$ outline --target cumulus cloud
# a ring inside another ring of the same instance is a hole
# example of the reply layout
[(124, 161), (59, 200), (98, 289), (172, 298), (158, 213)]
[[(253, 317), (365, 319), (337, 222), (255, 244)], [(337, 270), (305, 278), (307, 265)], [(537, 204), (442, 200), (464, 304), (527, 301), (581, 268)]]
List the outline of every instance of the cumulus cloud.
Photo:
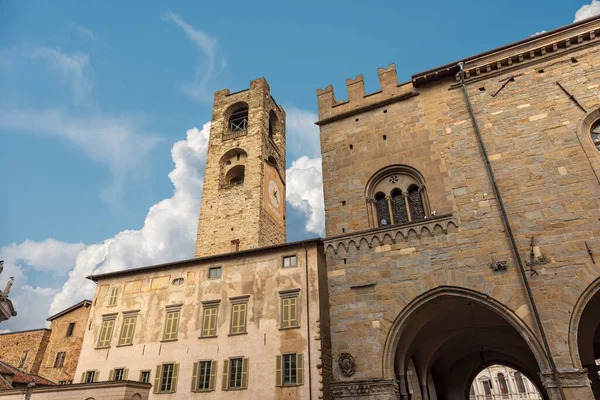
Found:
[[(225, 58), (220, 54), (217, 39), (193, 27), (175, 13), (170, 12), (163, 16), (164, 20), (175, 24), (181, 28), (188, 37), (206, 58), (206, 64), (200, 63), (196, 68), (196, 76), (195, 80), (184, 85), (183, 90), (187, 96), (205, 103), (211, 103), (213, 99), (213, 95), (214, 89), (208, 85), (224, 70), (227, 65)], [(219, 63), (219, 67), (217, 70), (217, 63)]]
[(312, 159), (320, 156), (320, 139), (318, 127), (314, 124), (318, 119), (317, 114), (311, 111), (299, 109), (293, 106), (285, 108), (286, 112), (287, 152), (294, 158), (305, 155)]
[(145, 132), (140, 123), (127, 116), (113, 116), (98, 114), (72, 116), (60, 110), (20, 110), (0, 109), (0, 127), (18, 132), (23, 132), (53, 136), (68, 140), (78, 146), (94, 161), (105, 165), (110, 169), (113, 179), (109, 187), (105, 188), (102, 193), (102, 199), (114, 206), (119, 206), (121, 196), (127, 176), (143, 163), (151, 151), (160, 140), (158, 136), (152, 133)]
[(194, 128), (187, 131), (187, 139), (174, 144), (171, 151), (175, 167), (169, 175), (175, 189), (172, 197), (161, 201), (150, 208), (141, 229), (123, 231), (101, 243), (88, 246), (77, 255), (74, 268), (69, 274), (69, 278), (60, 291), (53, 299), (49, 313), (55, 313), (83, 299), (93, 296), (95, 284), (84, 278), (89, 275), (110, 272), (153, 264), (189, 258), (193, 251), (196, 237), (197, 219), (203, 184), (203, 174), (210, 129), (210, 123), (206, 123), (201, 130)]
[(576, 13), (573, 22), (577, 22), (585, 19), (600, 15), (600, 0), (592, 0), (591, 4), (583, 5)]
[(308, 232), (316, 233), (320, 235), (324, 235), (324, 211), (321, 158), (311, 158), (304, 156), (292, 162), (292, 164), (286, 171), (286, 200), (295, 208), (303, 212), (307, 217), (305, 228)]
[(6, 273), (10, 273), (9, 268), (22, 262), (30, 266), (34, 269), (42, 271), (51, 271), (55, 273), (62, 274), (66, 273), (72, 268), (77, 255), (86, 245), (82, 243), (67, 243), (50, 238), (43, 241), (35, 241), (27, 240), (20, 244), (12, 243), (4, 247), (0, 248), (0, 256), (5, 262)]

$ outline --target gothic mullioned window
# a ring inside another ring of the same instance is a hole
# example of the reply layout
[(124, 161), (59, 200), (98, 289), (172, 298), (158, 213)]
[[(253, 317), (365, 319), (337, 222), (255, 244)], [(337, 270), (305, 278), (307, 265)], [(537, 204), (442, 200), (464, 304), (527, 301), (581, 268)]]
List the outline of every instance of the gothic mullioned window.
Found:
[(385, 168), (376, 173), (369, 181), (366, 188), (366, 195), (370, 225), (376, 227), (406, 223), (421, 220), (427, 218), (429, 209), (423, 176), (416, 169), (403, 165), (394, 165)]
[(591, 134), (592, 139), (596, 147), (600, 152), (600, 120), (598, 120), (592, 125)]

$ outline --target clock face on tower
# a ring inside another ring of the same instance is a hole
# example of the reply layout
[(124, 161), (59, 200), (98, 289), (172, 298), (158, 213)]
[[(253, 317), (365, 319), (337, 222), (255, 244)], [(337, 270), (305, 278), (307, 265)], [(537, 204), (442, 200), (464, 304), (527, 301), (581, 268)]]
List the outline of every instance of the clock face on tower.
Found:
[(265, 162), (265, 171), (263, 187), (264, 189), (263, 206), (265, 210), (277, 223), (282, 224), (284, 223), (285, 203), (285, 189), (281, 178), (275, 167)]

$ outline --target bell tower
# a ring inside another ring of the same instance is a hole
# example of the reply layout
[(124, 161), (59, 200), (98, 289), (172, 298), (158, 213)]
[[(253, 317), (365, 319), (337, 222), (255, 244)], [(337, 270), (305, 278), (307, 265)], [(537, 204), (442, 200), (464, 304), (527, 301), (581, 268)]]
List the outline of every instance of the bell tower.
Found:
[(215, 93), (201, 207), (195, 252), (195, 258), (285, 243), (286, 239), (285, 204), (285, 110), (270, 96), (270, 87), (263, 77), (250, 82), (250, 88), (232, 94), (227, 88)]

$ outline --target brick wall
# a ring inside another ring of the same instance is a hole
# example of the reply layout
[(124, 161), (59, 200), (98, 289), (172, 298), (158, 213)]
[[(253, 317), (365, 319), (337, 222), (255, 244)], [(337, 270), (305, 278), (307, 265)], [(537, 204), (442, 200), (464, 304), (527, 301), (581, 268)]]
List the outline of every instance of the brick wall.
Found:
[(0, 336), (0, 359), (18, 368), (23, 351), (28, 351), (27, 357), (24, 364), (19, 368), (29, 373), (37, 374), (41, 366), (45, 350), (48, 344), (50, 336), (50, 330), (46, 329), (39, 329), (30, 331), (2, 334)]

